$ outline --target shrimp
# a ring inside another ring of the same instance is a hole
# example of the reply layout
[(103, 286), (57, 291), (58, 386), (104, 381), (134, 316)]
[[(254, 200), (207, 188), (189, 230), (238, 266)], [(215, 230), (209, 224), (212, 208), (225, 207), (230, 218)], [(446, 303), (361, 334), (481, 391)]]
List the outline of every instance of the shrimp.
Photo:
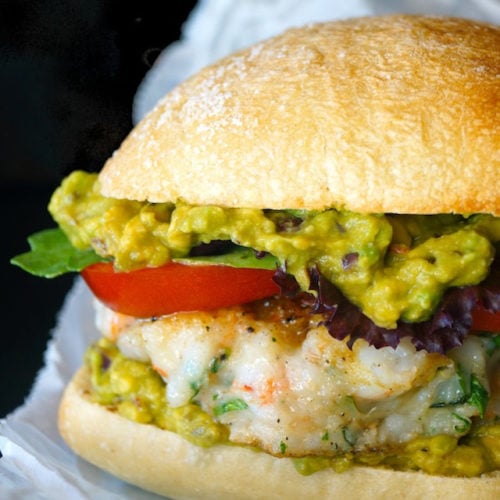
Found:
[[(108, 335), (116, 338), (115, 325), (121, 325), (116, 343), (125, 355), (150, 362), (166, 383), (166, 399), (172, 408), (195, 402), (216, 420), (228, 426), (231, 442), (258, 446), (275, 455), (302, 456), (306, 454), (334, 455), (342, 451), (358, 451), (396, 445), (420, 435), (433, 432), (438, 417), (440, 428), (455, 428), (448, 422), (458, 410), (467, 419), (478, 410), (471, 406), (433, 409), (432, 404), (441, 384), (456, 373), (454, 361), (445, 355), (416, 350), (410, 339), (403, 339), (396, 349), (389, 347), (377, 349), (358, 339), (351, 350), (346, 342), (332, 338), (317, 316), (284, 299), (269, 299), (263, 302), (213, 311), (177, 313), (152, 320), (129, 321), (107, 312), (101, 314), (101, 325), (108, 329)], [(487, 363), (476, 363), (478, 370), (483, 370)]]

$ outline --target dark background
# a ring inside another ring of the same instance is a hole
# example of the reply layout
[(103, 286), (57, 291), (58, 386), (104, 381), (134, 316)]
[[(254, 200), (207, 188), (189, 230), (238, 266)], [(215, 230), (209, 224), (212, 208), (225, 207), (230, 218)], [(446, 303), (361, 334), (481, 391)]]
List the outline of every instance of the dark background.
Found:
[(1, 285), (2, 327), (0, 350), (0, 418), (23, 403), (43, 362), (43, 353), (65, 296), (75, 276), (65, 276), (51, 280), (32, 277), (8, 263), (11, 257), (28, 249), (26, 238), (31, 233), (54, 225), (46, 209), (50, 195), (66, 174), (75, 169), (98, 171), (131, 129), (132, 99), (140, 82), (161, 50), (179, 37), (182, 25), (196, 1), (162, 2), (147, 1), (75, 0), (3, 0), (0, 5), (0, 115)]

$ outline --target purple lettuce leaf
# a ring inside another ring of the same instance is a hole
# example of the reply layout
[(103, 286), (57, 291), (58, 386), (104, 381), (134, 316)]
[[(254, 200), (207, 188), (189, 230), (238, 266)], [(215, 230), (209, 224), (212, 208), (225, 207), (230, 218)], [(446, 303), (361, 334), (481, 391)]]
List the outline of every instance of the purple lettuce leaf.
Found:
[[(439, 306), (430, 319), (419, 323), (407, 323), (400, 321), (394, 329), (379, 327), (356, 306), (349, 302), (337, 288), (323, 276), (316, 267), (310, 269), (310, 290), (316, 294), (304, 294), (311, 308), (311, 312), (325, 315), (323, 322), (331, 336), (339, 340), (348, 339), (347, 344), (351, 349), (356, 339), (364, 339), (371, 345), (377, 348), (389, 346), (395, 348), (404, 337), (410, 337), (417, 350), (424, 350), (431, 352), (445, 353), (451, 349), (461, 345), (472, 327), (472, 312), (479, 305), (491, 312), (500, 312), (500, 260), (496, 259), (493, 263), (488, 278), (478, 285), (452, 288), (446, 292)], [(304, 301), (304, 295), (295, 279), (282, 267), (276, 271), (274, 279), (281, 289), (282, 295), (292, 298), (300, 294)]]

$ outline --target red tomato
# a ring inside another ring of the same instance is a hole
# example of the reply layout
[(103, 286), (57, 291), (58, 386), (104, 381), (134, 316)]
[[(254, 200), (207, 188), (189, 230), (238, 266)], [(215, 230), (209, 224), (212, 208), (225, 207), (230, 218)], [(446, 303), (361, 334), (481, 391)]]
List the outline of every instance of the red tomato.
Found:
[(472, 327), (477, 330), (493, 332), (500, 332), (500, 312), (496, 313), (491, 313), (483, 308), (479, 307), (474, 310), (473, 315), (473, 323)]
[(221, 265), (188, 265), (172, 263), (156, 268), (148, 268), (127, 272), (115, 272), (112, 263), (98, 263), (87, 267), (81, 273), (87, 284), (97, 298), (110, 308), (118, 312), (137, 317), (150, 317), (182, 311), (208, 310), (236, 305), (271, 296), (279, 292), (279, 288), (272, 279), (274, 271), (258, 269), (238, 268)]

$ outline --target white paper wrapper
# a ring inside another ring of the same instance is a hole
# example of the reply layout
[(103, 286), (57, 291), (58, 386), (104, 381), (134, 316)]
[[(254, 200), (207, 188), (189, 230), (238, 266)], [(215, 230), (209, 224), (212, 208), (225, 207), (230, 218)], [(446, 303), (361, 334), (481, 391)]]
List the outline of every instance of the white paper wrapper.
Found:
[[(116, 479), (78, 458), (66, 446), (57, 433), (57, 409), (63, 388), (81, 364), (86, 346), (99, 336), (94, 326), (91, 295), (81, 279), (77, 279), (65, 302), (45, 355), (45, 366), (40, 372), (24, 405), (0, 422), (0, 498), (4, 500), (15, 499), (72, 499), (149, 499), (160, 498)], [(205, 0), (199, 2), (184, 26), (182, 39), (164, 50), (138, 90), (133, 109), (134, 121), (139, 120), (165, 92), (203, 66), (235, 50), (277, 33), (289, 27), (315, 21), (391, 12), (407, 12), (455, 15), (500, 23), (500, 3), (496, 0), (463, 1), (459, 0), (352, 0), (348, 2), (324, 0)]]
[(69, 499), (73, 500), (98, 499), (146, 499), (159, 498), (122, 482), (77, 458), (62, 441), (56, 428), (58, 407), (63, 388), (81, 364), (86, 347), (99, 337), (94, 325), (93, 298), (82, 279), (78, 278), (66, 299), (58, 319), (57, 326), (45, 354), (45, 365), (38, 375), (26, 403), (0, 423), (0, 449), (3, 456), (0, 461), (0, 499)]

